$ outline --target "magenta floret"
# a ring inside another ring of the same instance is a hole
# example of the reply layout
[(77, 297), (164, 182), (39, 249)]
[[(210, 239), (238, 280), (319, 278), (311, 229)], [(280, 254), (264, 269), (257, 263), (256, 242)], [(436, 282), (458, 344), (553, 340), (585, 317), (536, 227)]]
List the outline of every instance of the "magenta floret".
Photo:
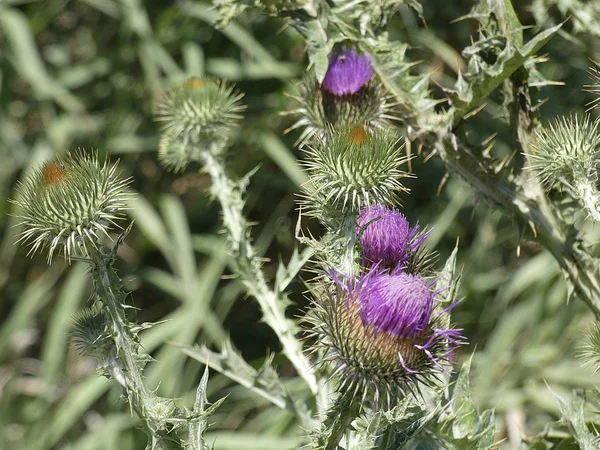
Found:
[(360, 284), (361, 286), (357, 296), (361, 310), (361, 317), (365, 325), (373, 325), (374, 329), (403, 338), (411, 338), (423, 332), (429, 324), (434, 305), (434, 294), (431, 290), (428, 282), (421, 276), (403, 273), (391, 274), (377, 272), (368, 274)]
[(363, 209), (357, 218), (357, 232), (362, 249), (363, 264), (378, 264), (382, 268), (394, 269), (399, 268), (407, 261), (410, 253), (415, 251), (422, 244), (424, 237), (415, 239), (419, 229), (418, 225), (411, 228), (406, 218), (397, 210), (378, 205), (374, 205)]
[(323, 89), (337, 96), (349, 95), (357, 93), (373, 76), (374, 72), (372, 67), (370, 58), (366, 55), (358, 54), (355, 48), (349, 50), (345, 46), (341, 52), (331, 53), (328, 69), (322, 84)]

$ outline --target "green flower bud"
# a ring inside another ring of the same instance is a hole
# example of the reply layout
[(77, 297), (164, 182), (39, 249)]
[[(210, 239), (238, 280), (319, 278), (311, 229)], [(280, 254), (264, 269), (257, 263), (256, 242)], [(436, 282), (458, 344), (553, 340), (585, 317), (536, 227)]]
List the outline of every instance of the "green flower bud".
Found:
[(116, 164), (110, 166), (107, 161), (100, 163), (96, 152), (86, 152), (79, 150), (54, 161), (47, 163), (29, 175), (17, 187), (17, 198), (14, 202), (19, 209), (15, 215), (22, 220), (23, 229), (19, 241), (31, 245), (30, 255), (42, 248), (48, 248), (48, 263), (56, 251), (62, 251), (68, 260), (73, 256), (89, 256), (90, 249), (96, 248), (101, 234), (108, 236), (109, 230), (117, 226), (115, 221), (122, 218), (128, 197), (127, 188), (129, 180), (121, 179)]
[(220, 152), (225, 146), (229, 132), (237, 126), (242, 117), (241, 113), (245, 108), (239, 101), (244, 95), (235, 91), (234, 87), (221, 81), (212, 79), (203, 79), (194, 77), (182, 84), (166, 91), (156, 105), (155, 119), (163, 124), (163, 134), (160, 145), (159, 158), (166, 168), (177, 171), (183, 169), (188, 163), (199, 160), (202, 151)]
[(409, 175), (400, 168), (408, 159), (402, 155), (402, 148), (397, 137), (390, 133), (382, 130), (368, 130), (361, 126), (355, 126), (350, 128), (346, 127), (335, 131), (325, 139), (318, 139), (306, 149), (307, 159), (305, 163), (310, 178), (304, 187), (304, 203), (310, 213), (324, 220), (357, 212), (364, 207), (378, 204), (382, 205), (398, 203), (398, 192), (407, 191), (399, 180)]
[(98, 307), (84, 309), (78, 313), (73, 320), (73, 329), (71, 333), (71, 340), (75, 348), (83, 355), (89, 356), (104, 360), (110, 358), (114, 353), (114, 343), (109, 334), (110, 321), (104, 312)]
[(543, 184), (549, 189), (555, 188), (567, 191), (582, 204), (590, 216), (596, 221), (600, 221), (600, 197), (596, 185), (598, 181), (598, 171), (600, 167), (600, 135), (597, 122), (593, 121), (586, 115), (582, 120), (574, 116), (558, 119), (554, 123), (538, 132), (531, 144), (530, 158), (532, 169), (538, 173)]
[(600, 166), (600, 134), (596, 123), (586, 115), (582, 120), (574, 116), (566, 118), (560, 118), (549, 126), (536, 133), (536, 137), (531, 145), (533, 150), (530, 155), (532, 162), (532, 168), (539, 173), (542, 181), (548, 188), (570, 186), (576, 183), (577, 179), (582, 177), (594, 181), (598, 181), (598, 170)]

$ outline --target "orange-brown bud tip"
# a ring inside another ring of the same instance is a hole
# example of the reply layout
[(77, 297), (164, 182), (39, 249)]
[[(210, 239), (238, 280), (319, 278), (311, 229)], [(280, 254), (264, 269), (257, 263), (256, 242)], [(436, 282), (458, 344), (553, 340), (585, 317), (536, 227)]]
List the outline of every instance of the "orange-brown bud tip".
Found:
[(350, 140), (354, 143), (360, 145), (365, 144), (367, 140), (367, 133), (363, 125), (357, 125), (352, 128), (352, 129), (350, 133)]
[(200, 88), (206, 85), (208, 80), (197, 77), (191, 77), (184, 83), (184, 87), (189, 88)]
[(61, 181), (66, 177), (67, 173), (64, 167), (60, 164), (51, 162), (44, 165), (42, 169), (42, 173), (44, 184), (47, 186), (51, 186), (56, 184)]

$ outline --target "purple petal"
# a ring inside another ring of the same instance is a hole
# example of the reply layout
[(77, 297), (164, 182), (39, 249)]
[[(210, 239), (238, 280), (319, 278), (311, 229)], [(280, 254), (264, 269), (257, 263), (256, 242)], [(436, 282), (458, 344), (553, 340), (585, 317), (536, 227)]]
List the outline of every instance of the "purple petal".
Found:
[(365, 281), (359, 284), (358, 300), (361, 306), (361, 317), (365, 325), (373, 325), (375, 330), (385, 332), (399, 337), (410, 338), (424, 331), (428, 324), (432, 313), (434, 302), (433, 294), (429, 288), (428, 282), (423, 277), (403, 273), (391, 275), (384, 273), (377, 273)]
[(419, 238), (413, 241), (418, 231), (418, 226), (411, 228), (405, 217), (397, 210), (375, 205), (363, 209), (357, 218), (357, 231), (362, 249), (363, 264), (368, 265), (374, 263), (380, 263), (383, 268), (395, 269), (404, 264), (408, 259), (410, 252), (414, 252), (424, 240)]
[(349, 95), (357, 93), (373, 76), (374, 74), (370, 59), (367, 55), (359, 55), (353, 47), (350, 51), (344, 47), (341, 53), (332, 53), (330, 57), (328, 69), (322, 84), (322, 88), (331, 93), (337, 96)]

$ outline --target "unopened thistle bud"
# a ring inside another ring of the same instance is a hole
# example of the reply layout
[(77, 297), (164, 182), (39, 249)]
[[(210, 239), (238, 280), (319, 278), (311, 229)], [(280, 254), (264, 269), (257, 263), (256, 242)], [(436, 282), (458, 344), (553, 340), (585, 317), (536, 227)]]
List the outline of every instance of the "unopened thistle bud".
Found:
[(316, 301), (311, 317), (317, 339), (316, 351), (323, 350), (323, 362), (330, 362), (340, 383), (339, 390), (357, 396), (362, 395), (363, 401), (374, 396), (376, 402), (388, 407), (393, 406), (394, 399), (409, 392), (414, 394), (419, 391), (419, 382), (428, 385), (434, 384), (440, 371), (444, 371), (450, 347), (462, 344), (459, 330), (444, 327), (446, 311), (436, 312), (436, 292), (432, 291), (430, 283), (420, 276), (402, 273), (392, 274), (372, 270), (356, 281), (347, 282), (336, 279), (336, 287), (326, 288)]
[(399, 180), (409, 175), (400, 168), (408, 160), (402, 153), (402, 146), (396, 136), (382, 130), (366, 130), (362, 125), (350, 128), (346, 127), (336, 130), (326, 139), (317, 139), (307, 150), (306, 164), (309, 175), (309, 180), (304, 187), (304, 201), (308, 211), (326, 222), (328, 217), (357, 212), (364, 207), (379, 204), (393, 204), (398, 202), (398, 194), (406, 189)]
[(183, 169), (188, 163), (199, 160), (202, 151), (219, 152), (225, 147), (230, 131), (237, 126), (242, 117), (241, 112), (246, 108), (239, 102), (243, 95), (235, 90), (233, 86), (221, 81), (208, 78), (204, 79), (194, 77), (179, 85), (166, 91), (156, 105), (155, 119), (163, 124), (163, 134), (160, 145), (159, 158), (166, 168), (177, 171)]
[(294, 98), (300, 107), (291, 112), (301, 115), (300, 119), (291, 129), (306, 127), (299, 140), (304, 143), (308, 142), (313, 135), (323, 136), (327, 134), (331, 128), (361, 125), (370, 128), (380, 127), (386, 124), (388, 120), (393, 119), (391, 112), (391, 107), (383, 87), (374, 77), (374, 73), (369, 56), (364, 54), (358, 54), (355, 48), (349, 50), (345, 47), (340, 51), (332, 53), (330, 57), (328, 70), (320, 87), (314, 79), (308, 78), (299, 84), (299, 95)]
[(19, 207), (15, 215), (20, 218), (23, 229), (19, 241), (31, 245), (31, 254), (42, 248), (48, 248), (48, 261), (50, 262), (55, 252), (62, 251), (68, 260), (73, 256), (88, 257), (90, 250), (96, 248), (101, 235), (108, 236), (108, 231), (117, 226), (115, 222), (123, 217), (128, 197), (127, 188), (129, 180), (121, 179), (116, 164), (110, 165), (107, 161), (100, 163), (96, 152), (86, 152), (80, 150), (53, 161), (47, 163), (29, 175), (17, 186), (17, 199), (13, 202)]
[(418, 235), (419, 229), (418, 225), (411, 227), (406, 219), (398, 210), (379, 205), (374, 205), (362, 209), (357, 218), (357, 234), (361, 248), (362, 264), (368, 267), (377, 264), (379, 268), (394, 270), (402, 269), (408, 261), (411, 254), (417, 250), (422, 243), (426, 235)]
[(74, 347), (83, 355), (94, 357), (100, 359), (108, 359), (114, 355), (115, 351), (114, 343), (109, 333), (110, 327), (110, 321), (106, 314), (98, 307), (83, 309), (73, 320), (73, 329), (71, 333), (71, 339)]
[(596, 187), (598, 180), (598, 171), (600, 167), (600, 135), (597, 122), (593, 121), (587, 116), (583, 119), (572, 116), (567, 118), (560, 118), (548, 127), (539, 131), (531, 145), (532, 150), (529, 156), (533, 168), (539, 175), (542, 182), (548, 189), (555, 188), (567, 191), (583, 205), (591, 217), (596, 221), (600, 221), (600, 196)]

